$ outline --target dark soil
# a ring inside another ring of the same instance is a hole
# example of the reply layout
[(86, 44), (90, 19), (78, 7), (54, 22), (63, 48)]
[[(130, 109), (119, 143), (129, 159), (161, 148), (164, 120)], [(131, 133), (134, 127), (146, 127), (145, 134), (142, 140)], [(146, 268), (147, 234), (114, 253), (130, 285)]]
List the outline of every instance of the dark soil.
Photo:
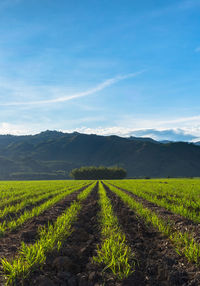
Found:
[(129, 209), (118, 197), (107, 188), (109, 198), (111, 198), (114, 210), (118, 218), (123, 231), (126, 234), (127, 240), (132, 249), (135, 254), (137, 262), (135, 272), (127, 279), (120, 284), (125, 286), (134, 285), (141, 286), (145, 285), (152, 286), (174, 286), (178, 285), (189, 286), (196, 286), (200, 285), (200, 270), (194, 265), (188, 262), (184, 257), (180, 257), (175, 251), (171, 242), (163, 235), (150, 226), (145, 223), (142, 219), (137, 217), (133, 210)]
[[(21, 201), (25, 199), (22, 196), (27, 192), (25, 191), (24, 193), (20, 195), (19, 193), (16, 193), (15, 196), (11, 202), (7, 202), (9, 201), (10, 197), (11, 196), (6, 197), (6, 200), (9, 199), (6, 202), (4, 198), (2, 199), (4, 200), (3, 205), (0, 204), (0, 209), (4, 209), (5, 207), (9, 205), (9, 206), (14, 205), (18, 203), (23, 202)], [(37, 191), (34, 193), (30, 194), (28, 198), (31, 198), (29, 199), (37, 197), (38, 195)], [(43, 191), (38, 194), (41, 195), (45, 194), (45, 190), (43, 190)], [(59, 190), (58, 188), (57, 190)]]
[(35, 202), (31, 203), (30, 203), (21, 209), (17, 211), (13, 212), (12, 212), (8, 214), (2, 218), (0, 218), (0, 221), (1, 223), (6, 220), (7, 221), (11, 221), (11, 220), (19, 218), (23, 212), (24, 213), (26, 211), (30, 211), (34, 208), (44, 203), (55, 196), (53, 193), (51, 194), (50, 194), (48, 198), (41, 199), (40, 201), (33, 203)]
[(123, 191), (134, 198), (137, 201), (141, 203), (145, 207), (153, 211), (161, 218), (166, 221), (170, 220), (173, 224), (174, 229), (183, 232), (189, 232), (195, 240), (196, 242), (200, 243), (200, 223), (195, 223), (195, 222), (180, 215), (171, 212), (165, 208), (157, 205), (130, 192), (122, 188), (115, 186), (117, 188)]
[(32, 277), (24, 284), (27, 286), (65, 286), (63, 285), (69, 286), (88, 285), (93, 286), (98, 280), (102, 281), (101, 269), (94, 265), (92, 258), (96, 253), (97, 245), (100, 241), (99, 225), (98, 220), (98, 213), (99, 211), (97, 185), (84, 202), (76, 223), (73, 226), (73, 232), (66, 240), (61, 250), (58, 252), (51, 253), (47, 258), (46, 264), (43, 266), (42, 270), (33, 272)]
[[(16, 286), (102, 286), (200, 286), (200, 270), (194, 265), (188, 262), (185, 258), (180, 256), (176, 253), (172, 244), (166, 237), (147, 224), (140, 218), (113, 193), (106, 187), (108, 195), (112, 202), (113, 208), (118, 218), (120, 224), (127, 238), (127, 242), (135, 254), (136, 268), (133, 274), (123, 281), (120, 281), (114, 278), (111, 272), (107, 271), (103, 271), (103, 267), (96, 264), (92, 261), (92, 257), (96, 255), (97, 246), (101, 241), (100, 225), (98, 219), (99, 208), (98, 199), (98, 185), (96, 185), (91, 193), (84, 202), (77, 220), (73, 226), (73, 232), (66, 240), (59, 252), (55, 251), (47, 256), (47, 260), (44, 266), (40, 269), (33, 271), (29, 279), (23, 283), (19, 282)], [(65, 209), (76, 198), (77, 194), (73, 193), (64, 200), (45, 212), (40, 216), (28, 221), (24, 226), (14, 233), (8, 233), (6, 238), (1, 239), (0, 250), (0, 255), (7, 258), (14, 255), (19, 247), (22, 240), (28, 243), (34, 243), (37, 238), (38, 225), (46, 225), (48, 221), (53, 222)], [(4, 284), (0, 278), (0, 285)], [(166, 212), (167, 217), (168, 211), (162, 210)]]
[[(173, 195), (168, 195), (168, 197), (167, 197), (164, 195), (155, 195), (156, 198), (161, 199), (165, 199), (165, 200), (168, 204), (172, 204), (175, 205), (180, 206), (180, 203), (178, 201), (174, 200), (175, 197), (179, 197), (177, 198), (181, 199), (181, 196)], [(187, 205), (183, 203), (185, 202), (182, 202), (182, 206), (183, 206), (190, 211), (196, 212), (198, 214), (200, 210), (200, 207), (187, 206)], [(147, 193), (148, 193), (148, 191), (144, 192)], [(194, 199), (193, 202), (195, 202)]]
[[(10, 202), (4, 201), (3, 205), (0, 205), (0, 209), (4, 209), (5, 207), (9, 205), (13, 205), (18, 203), (22, 201), (24, 199), (19, 196), (21, 195), (16, 194), (14, 199)], [(33, 193), (35, 194), (31, 194), (29, 197), (29, 198), (33, 198), (37, 196), (37, 193)], [(41, 193), (43, 194), (46, 192)], [(10, 197), (6, 198), (9, 199), (9, 198)]]
[[(25, 223), (19, 228), (11, 232), (6, 233), (4, 237), (0, 238), (0, 257), (5, 257), (6, 259), (10, 259), (15, 256), (21, 245), (22, 240), (27, 244), (30, 243), (34, 243), (38, 238), (38, 227), (46, 225), (53, 222), (57, 219), (58, 215), (59, 217), (74, 200), (76, 200), (77, 196), (82, 190), (86, 188), (86, 186), (75, 192), (67, 196), (62, 200), (51, 207), (45, 211), (40, 215), (29, 220)], [(0, 285), (3, 285), (2, 279), (0, 274)]]
[[(42, 205), (42, 204), (56, 196), (54, 193), (50, 193), (48, 198), (41, 199), (40, 201), (34, 203), (33, 201), (33, 203), (29, 203), (28, 205), (16, 212), (9, 213), (9, 214), (2, 218), (0, 218), (0, 222), (2, 222), (6, 220), (7, 221), (8, 221), (19, 218), (23, 212), (24, 213), (26, 211), (30, 211), (34, 208), (40, 205)], [(60, 195), (62, 192), (61, 190)], [(11, 205), (10, 203), (9, 205)], [(44, 193), (43, 194), (44, 196)], [(36, 195), (35, 196), (36, 198)]]

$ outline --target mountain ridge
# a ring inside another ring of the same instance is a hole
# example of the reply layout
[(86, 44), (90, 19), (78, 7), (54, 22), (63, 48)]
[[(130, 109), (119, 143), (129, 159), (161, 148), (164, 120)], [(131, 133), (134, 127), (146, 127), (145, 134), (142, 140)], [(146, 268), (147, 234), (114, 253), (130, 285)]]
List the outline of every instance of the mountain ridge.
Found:
[(127, 169), (128, 177), (183, 177), (200, 176), (200, 147), (192, 143), (182, 142), (173, 142), (161, 143), (150, 138), (145, 138), (131, 137), (127, 138), (121, 137), (115, 135), (105, 136), (93, 134), (88, 135), (76, 132), (68, 133), (48, 130), (35, 135), (23, 135), (19, 136), (9, 135), (0, 135), (0, 179), (60, 179), (69, 178), (69, 173), (73, 168), (93, 165), (98, 166), (103, 165), (108, 167), (113, 166), (118, 166)]

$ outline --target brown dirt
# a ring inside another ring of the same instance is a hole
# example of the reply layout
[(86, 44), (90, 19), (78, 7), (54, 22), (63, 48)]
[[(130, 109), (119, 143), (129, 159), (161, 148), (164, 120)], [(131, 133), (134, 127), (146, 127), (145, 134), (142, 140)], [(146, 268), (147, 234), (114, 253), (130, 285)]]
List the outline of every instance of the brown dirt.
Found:
[(49, 286), (63, 286), (65, 285), (70, 286), (87, 285), (94, 286), (97, 280), (102, 280), (100, 269), (92, 263), (92, 258), (96, 253), (96, 248), (100, 238), (98, 218), (99, 207), (98, 202), (97, 184), (96, 186), (87, 199), (83, 202), (83, 206), (77, 220), (73, 226), (73, 232), (66, 240), (62, 248), (59, 252), (55, 252), (48, 256), (46, 263), (42, 269), (32, 273), (32, 277), (26, 282), (25, 286)]
[(175, 251), (171, 242), (163, 235), (150, 226), (145, 223), (142, 219), (137, 217), (133, 210), (129, 209), (118, 197), (107, 188), (109, 198), (111, 198), (114, 209), (118, 217), (121, 226), (126, 235), (128, 242), (135, 254), (138, 262), (136, 265), (136, 271), (127, 279), (120, 284), (125, 286), (134, 285), (141, 286), (145, 285), (152, 286), (174, 286), (178, 285), (189, 286), (196, 286), (200, 285), (200, 269), (188, 262), (185, 258), (178, 255)]
[[(9, 202), (4, 201), (4, 204), (2, 205), (0, 205), (0, 209), (4, 209), (5, 207), (9, 205), (13, 205), (18, 203), (22, 201), (23, 199), (24, 198), (19, 198), (21, 197), (16, 194), (15, 199), (14, 197), (13, 201)], [(33, 198), (37, 196), (37, 193), (33, 193), (35, 194), (31, 194), (29, 197), (29, 198)], [(4, 200), (3, 198), (2, 200)]]
[[(24, 284), (21, 282), (16, 286), (102, 286), (196, 286), (200, 285), (200, 269), (188, 262), (184, 257), (180, 257), (175, 251), (173, 246), (167, 238), (149, 225), (148, 225), (131, 210), (113, 193), (106, 187), (108, 195), (112, 202), (113, 208), (118, 218), (123, 231), (126, 235), (128, 243), (135, 254), (136, 260), (136, 271), (127, 279), (120, 281), (114, 278), (111, 272), (103, 272), (103, 267), (97, 265), (92, 262), (92, 257), (96, 255), (96, 250), (101, 238), (100, 227), (98, 220), (99, 205), (98, 204), (98, 184), (96, 186), (84, 203), (77, 220), (74, 225), (72, 234), (66, 240), (59, 252), (55, 251), (47, 256), (47, 260), (43, 268), (33, 271), (30, 278)], [(61, 202), (47, 211), (42, 215), (28, 222), (18, 231), (12, 234), (8, 234), (7, 238), (9, 243), (9, 239), (12, 235), (16, 235), (15, 239), (22, 240), (21, 236), (26, 237), (26, 243), (33, 243), (37, 238), (37, 231), (38, 225), (43, 225), (50, 221), (54, 221), (59, 214), (63, 212), (77, 194), (72, 194), (66, 198), (65, 203)], [(10, 256), (17, 250), (10, 249), (7, 255)], [(14, 236), (10, 246), (15, 247)], [(0, 247), (0, 255), (5, 256), (2, 252)], [(4, 284), (0, 280), (0, 285)], [(9, 248), (7, 245), (7, 252)]]
[[(6, 259), (10, 259), (15, 256), (21, 245), (22, 240), (26, 243), (34, 243), (38, 238), (38, 228), (53, 222), (57, 219), (57, 217), (61, 215), (72, 202), (76, 199), (78, 194), (87, 187), (84, 187), (67, 196), (62, 200), (51, 207), (45, 211), (40, 215), (31, 219), (26, 222), (19, 228), (11, 232), (7, 232), (4, 237), (0, 238), (0, 257), (5, 257)], [(0, 274), (0, 285), (3, 285), (2, 279)]]
[(0, 221), (1, 223), (6, 220), (7, 221), (11, 221), (11, 220), (19, 218), (23, 212), (27, 211), (31, 211), (34, 208), (44, 203), (50, 199), (54, 197), (54, 195), (52, 194), (47, 198), (45, 198), (35, 203), (31, 203), (24, 207), (18, 211), (14, 212), (12, 212), (8, 214), (2, 218), (0, 218)]
[[(21, 199), (22, 193), (21, 195), (17, 194), (15, 194), (15, 198), (12, 199), (14, 200), (10, 202), (4, 201), (4, 204), (2, 205), (0, 205), (0, 209), (4, 209), (7, 206), (14, 205), (18, 203), (22, 202), (23, 198), (24, 200), (23, 196)], [(33, 198), (38, 196), (37, 190), (35, 193), (30, 194), (28, 198)], [(45, 190), (44, 190), (40, 193), (38, 194), (41, 195), (45, 194)], [(8, 199), (10, 198), (8, 197), (7, 197)], [(61, 188), (60, 189), (61, 191)], [(25, 192), (24, 193), (25, 195)]]
[[(50, 199), (56, 196), (52, 193), (51, 193), (48, 198), (45, 198), (35, 203), (31, 203), (19, 210), (20, 211), (10, 213), (4, 217), (2, 218), (0, 218), (0, 222), (2, 222), (6, 220), (9, 221), (15, 219), (16, 219), (21, 216), (21, 214), (25, 211), (30, 211), (34, 208), (44, 203)], [(9, 205), (11, 205), (10, 203)]]
[(195, 240), (196, 242), (200, 243), (200, 223), (197, 223), (178, 214), (173, 213), (165, 208), (157, 205), (130, 192), (125, 189), (112, 185), (119, 189), (123, 191), (127, 194), (132, 197), (137, 201), (141, 203), (145, 207), (153, 211), (161, 218), (166, 221), (170, 220), (173, 224), (173, 228), (176, 230), (183, 232), (189, 232)]
[[(167, 195), (169, 197), (166, 197), (166, 195), (156, 195), (154, 196), (157, 197), (159, 199), (165, 199), (165, 200), (167, 203), (179, 206), (180, 204), (179, 202), (174, 200), (175, 197), (181, 199), (181, 196), (175, 195)], [(198, 207), (187, 206), (186, 203), (185, 205), (183, 201), (182, 204), (182, 205), (189, 210), (192, 211), (196, 212), (198, 214), (200, 210), (200, 208)], [(144, 192), (147, 193), (148, 193), (148, 191)], [(193, 202), (195, 202), (194, 199)]]

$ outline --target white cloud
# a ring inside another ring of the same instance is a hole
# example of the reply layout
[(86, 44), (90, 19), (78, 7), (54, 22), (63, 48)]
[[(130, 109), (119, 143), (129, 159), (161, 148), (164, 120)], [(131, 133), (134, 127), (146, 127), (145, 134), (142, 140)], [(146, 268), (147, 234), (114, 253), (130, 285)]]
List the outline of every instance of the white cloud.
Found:
[(89, 134), (106, 135), (116, 135), (123, 136), (125, 137), (130, 135), (128, 135), (131, 131), (131, 129), (117, 126), (112, 126), (114, 127), (103, 127), (91, 128), (85, 127), (77, 128), (73, 130), (69, 129), (67, 130), (63, 130), (63, 132), (73, 132), (75, 131), (80, 133)]
[(8, 134), (17, 135), (21, 135), (34, 134), (38, 132), (38, 129), (37, 131), (33, 131), (33, 126), (28, 127), (24, 125), (20, 124), (12, 124), (7, 122), (4, 122), (0, 123), (0, 134), (3, 135)]
[(174, 124), (172, 125), (176, 125), (180, 123), (182, 123), (180, 124), (184, 123), (184, 125), (188, 125), (192, 122), (194, 123), (198, 123), (200, 119), (200, 115), (196, 116), (184, 117), (168, 120), (164, 120), (159, 122), (158, 124), (162, 126), (169, 125)]
[[(200, 141), (200, 125), (192, 128), (181, 128), (183, 129), (178, 128), (166, 129), (162, 128), (142, 129), (138, 129), (128, 128), (121, 126), (100, 127), (94, 128), (82, 127), (74, 129), (70, 129), (54, 128), (53, 129), (66, 133), (71, 133), (75, 131), (80, 133), (89, 134), (94, 134), (107, 136), (110, 135), (117, 135), (123, 137), (128, 137), (132, 136), (139, 137), (149, 137), (156, 140), (161, 140), (184, 141), (189, 141), (193, 142)], [(2, 122), (0, 125), (0, 134), (24, 135), (35, 134), (39, 133), (48, 129), (52, 129), (47, 126), (43, 127), (39, 125), (35, 125), (11, 124), (7, 122)], [(88, 121), (88, 122), (93, 120), (93, 118), (87, 118), (81, 122)]]
[(125, 126), (130, 129), (134, 130), (145, 129), (156, 129), (160, 130), (171, 129), (175, 129), (180, 128), (185, 130), (186, 129), (190, 129), (192, 128), (196, 130), (198, 126), (200, 126), (199, 121), (200, 123), (200, 115), (194, 116), (183, 117), (175, 118), (170, 119), (170, 118), (163, 119), (160, 115), (156, 116), (155, 114), (154, 118), (135, 117), (130, 115), (126, 115), (121, 119), (120, 119), (117, 125), (120, 126)]
[(197, 134), (193, 134), (196, 132), (190, 132), (190, 130), (186, 129), (176, 129), (178, 128), (170, 129), (141, 129), (133, 130), (135, 129), (126, 128), (118, 126), (112, 126), (114, 127), (109, 127), (105, 128), (101, 127), (97, 128), (89, 128), (87, 127), (77, 128), (74, 130), (61, 130), (66, 133), (71, 133), (75, 131), (80, 133), (89, 134), (94, 134), (107, 136), (112, 135), (117, 135), (123, 137), (128, 137), (132, 136), (137, 137), (141, 137), (145, 138), (148, 137), (158, 141), (161, 140), (182, 141), (193, 142), (200, 141), (200, 126), (199, 128), (196, 133)]
[(91, 128), (85, 127), (77, 128), (74, 130), (64, 130), (64, 132), (71, 132), (76, 131), (82, 133), (90, 134), (107, 135), (118, 135), (123, 137), (127, 137), (132, 135), (142, 137), (150, 137), (156, 140), (168, 139), (171, 140), (196, 141), (196, 138), (200, 138), (200, 116), (183, 117), (179, 118), (169, 119), (164, 120), (156, 119), (147, 119), (133, 118), (128, 115), (125, 119), (120, 122), (116, 126), (102, 127)]
[(76, 131), (82, 133), (88, 134), (107, 135), (117, 135), (123, 137), (128, 137), (132, 135), (138, 137), (150, 137), (156, 140), (161, 140), (165, 139), (179, 141), (177, 140), (186, 141), (200, 141), (200, 116), (184, 117), (167, 120), (149, 119), (142, 120), (139, 118), (132, 118), (127, 119), (120, 124), (116, 124), (116, 123), (111, 126), (98, 126), (93, 128), (91, 127), (84, 126), (85, 124), (90, 125), (90, 124), (94, 125), (94, 122), (102, 122), (102, 125), (105, 124), (105, 117), (88, 117), (90, 116), (72, 120), (69, 122), (67, 121), (68, 126), (73, 125), (80, 126), (79, 128), (71, 129), (59, 127), (65, 125), (62, 121), (61, 126), (58, 122), (53, 124), (47, 120), (41, 124), (29, 123), (16, 124), (12, 124), (8, 122), (4, 122), (0, 123), (0, 134), (8, 134), (21, 135), (34, 134), (38, 133), (47, 129), (52, 129), (70, 133)]
[[(42, 100), (17, 102), (18, 101), (12, 102), (0, 103), (1, 106), (14, 106), (33, 105), (38, 105), (47, 104), (58, 103), (67, 101), (82, 97), (83, 97), (94, 94), (122, 80), (135, 77), (140, 74), (144, 72), (145, 71), (139, 71), (139, 72), (127, 74), (122, 76), (117, 76), (113, 78), (106, 80), (100, 84), (95, 87), (88, 90), (82, 92), (76, 93), (69, 95), (64, 95), (52, 99)], [(48, 91), (56, 90), (56, 87), (48, 87)], [(16, 89), (16, 94), (20, 92), (18, 87), (17, 91)], [(45, 87), (42, 88), (45, 89)]]
[(145, 129), (142, 130), (134, 131), (130, 134), (137, 137), (149, 137), (159, 141), (160, 140), (182, 141), (191, 141), (196, 139), (197, 138), (196, 136), (186, 132), (185, 130), (179, 129), (168, 129), (164, 130), (150, 129), (143, 130)]

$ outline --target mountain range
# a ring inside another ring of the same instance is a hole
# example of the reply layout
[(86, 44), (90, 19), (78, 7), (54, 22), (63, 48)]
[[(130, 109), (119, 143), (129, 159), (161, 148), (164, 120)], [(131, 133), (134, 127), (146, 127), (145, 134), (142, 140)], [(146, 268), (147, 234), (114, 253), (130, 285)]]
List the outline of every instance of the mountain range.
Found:
[(35, 135), (18, 136), (10, 135), (0, 135), (0, 179), (8, 180), (11, 179), (62, 179), (69, 178), (69, 174), (72, 169), (83, 166), (119, 166), (126, 169), (129, 178), (160, 177), (187, 177), (200, 176), (200, 148), (199, 143), (176, 142), (164, 141), (164, 143), (149, 138), (133, 137), (125, 138), (113, 135), (107, 136), (81, 134), (76, 132), (72, 133), (65, 133), (54, 131), (45, 131)]

